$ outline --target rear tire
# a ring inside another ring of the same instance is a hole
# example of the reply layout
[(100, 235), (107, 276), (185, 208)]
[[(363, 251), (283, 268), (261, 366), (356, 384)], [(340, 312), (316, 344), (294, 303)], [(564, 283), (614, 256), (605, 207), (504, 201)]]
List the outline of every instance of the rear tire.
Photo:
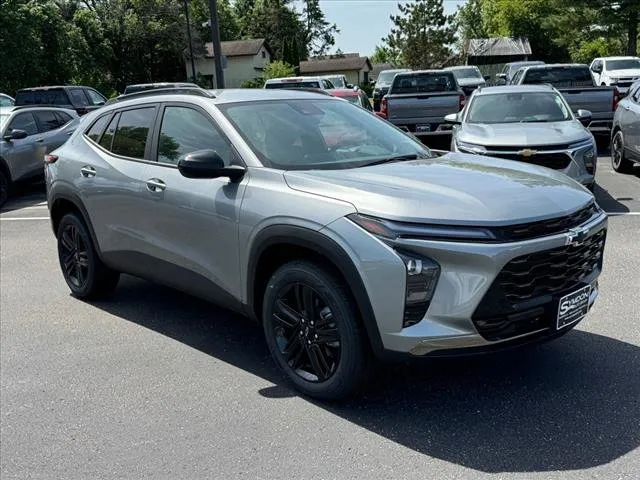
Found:
[(9, 181), (7, 177), (4, 172), (0, 170), (0, 206), (1, 208), (8, 199), (9, 191)]
[(624, 151), (624, 137), (622, 131), (618, 130), (614, 136), (611, 147), (611, 160), (613, 169), (619, 173), (628, 173), (632, 170), (633, 163), (626, 158)]
[(119, 279), (119, 273), (109, 268), (100, 260), (84, 220), (77, 213), (68, 213), (61, 218), (57, 231), (58, 249), (58, 256), (63, 275), (73, 295), (78, 298), (85, 299), (93, 299), (102, 298), (110, 294), (115, 288)]
[(325, 400), (343, 399), (357, 393), (370, 377), (372, 365), (368, 341), (349, 291), (341, 280), (325, 269), (308, 261), (292, 261), (279, 268), (270, 279), (266, 288), (263, 305), (263, 324), (267, 343), (276, 364), (295, 388), (308, 396)]

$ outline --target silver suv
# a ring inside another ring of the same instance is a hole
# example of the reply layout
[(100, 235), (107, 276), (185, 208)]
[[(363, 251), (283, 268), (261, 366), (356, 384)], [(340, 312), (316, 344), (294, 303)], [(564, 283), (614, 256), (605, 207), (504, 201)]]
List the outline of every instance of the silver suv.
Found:
[(0, 207), (7, 201), (10, 188), (13, 183), (34, 179), (38, 177), (42, 180), (43, 172), (43, 159), (44, 155), (61, 146), (75, 130), (78, 116), (75, 111), (61, 108), (49, 107), (6, 107), (0, 109)]
[(437, 157), (416, 140), (365, 110), (335, 98), (302, 90), (237, 90), (136, 94), (86, 116), (76, 134), (46, 164), (48, 203), (62, 271), (72, 293), (79, 298), (95, 298), (113, 291), (121, 271), (153, 280), (214, 301), (260, 322), (276, 364), (301, 392), (321, 399), (339, 398), (355, 392), (370, 375), (373, 355), (404, 354), (419, 356), (478, 352), (557, 337), (571, 329), (589, 310), (596, 298), (608, 220), (589, 192), (564, 175), (529, 164), (456, 153)]

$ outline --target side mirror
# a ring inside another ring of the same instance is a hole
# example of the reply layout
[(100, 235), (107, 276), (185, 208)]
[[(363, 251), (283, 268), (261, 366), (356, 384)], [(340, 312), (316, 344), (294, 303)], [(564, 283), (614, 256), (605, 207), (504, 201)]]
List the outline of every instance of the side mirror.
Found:
[(349, 89), (353, 89), (353, 84), (348, 84), (345, 86)]
[(592, 117), (592, 115), (591, 111), (583, 109), (578, 109), (576, 113), (576, 117), (580, 122), (585, 123), (590, 122)]
[(6, 134), (3, 138), (7, 141), (23, 139), (27, 137), (28, 135), (26, 131), (18, 129), (13, 129), (10, 133)]
[(592, 71), (596, 73), (601, 73), (602, 71), (602, 67), (603, 66), (600, 65), (592, 67)]
[(502, 79), (506, 80), (506, 74), (504, 73), (499, 73), (495, 75), (497, 79)]
[(452, 125), (458, 125), (462, 124), (457, 113), (452, 113), (445, 116), (444, 119), (445, 122)]
[(183, 176), (187, 178), (204, 179), (228, 177), (230, 181), (235, 183), (241, 180), (245, 174), (245, 168), (243, 167), (234, 165), (225, 167), (223, 160), (215, 150), (200, 150), (188, 154), (178, 162), (178, 169)]
[(491, 77), (489, 76), (491, 75), (484, 75), (483, 78), (485, 81), (489, 81)]
[(370, 85), (374, 86), (376, 82), (376, 80), (374, 79), (370, 79), (369, 84), (370, 82)]

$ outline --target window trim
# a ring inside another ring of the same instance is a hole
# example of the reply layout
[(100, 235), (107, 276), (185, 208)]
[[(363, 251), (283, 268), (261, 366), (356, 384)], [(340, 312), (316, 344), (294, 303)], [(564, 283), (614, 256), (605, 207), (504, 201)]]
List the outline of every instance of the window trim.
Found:
[(168, 107), (176, 107), (189, 108), (202, 114), (205, 118), (209, 120), (213, 127), (230, 147), (230, 153), (235, 156), (235, 160), (242, 166), (247, 168), (246, 163), (233, 143), (221, 128), (218, 123), (205, 109), (198, 105), (186, 102), (162, 102), (159, 106), (156, 118), (155, 127), (153, 132), (149, 162), (158, 166), (176, 169), (178, 168), (177, 164), (164, 163), (157, 160), (158, 156), (158, 149), (160, 132), (165, 111)]

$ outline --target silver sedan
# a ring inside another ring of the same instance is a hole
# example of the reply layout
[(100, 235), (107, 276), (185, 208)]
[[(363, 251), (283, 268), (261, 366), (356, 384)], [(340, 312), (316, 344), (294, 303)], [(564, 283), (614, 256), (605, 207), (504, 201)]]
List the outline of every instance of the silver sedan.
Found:
[(636, 81), (630, 88), (625, 98), (621, 100), (615, 113), (612, 131), (612, 153), (611, 157), (614, 170), (621, 173), (626, 173), (631, 171), (634, 163), (640, 163), (640, 81)]

